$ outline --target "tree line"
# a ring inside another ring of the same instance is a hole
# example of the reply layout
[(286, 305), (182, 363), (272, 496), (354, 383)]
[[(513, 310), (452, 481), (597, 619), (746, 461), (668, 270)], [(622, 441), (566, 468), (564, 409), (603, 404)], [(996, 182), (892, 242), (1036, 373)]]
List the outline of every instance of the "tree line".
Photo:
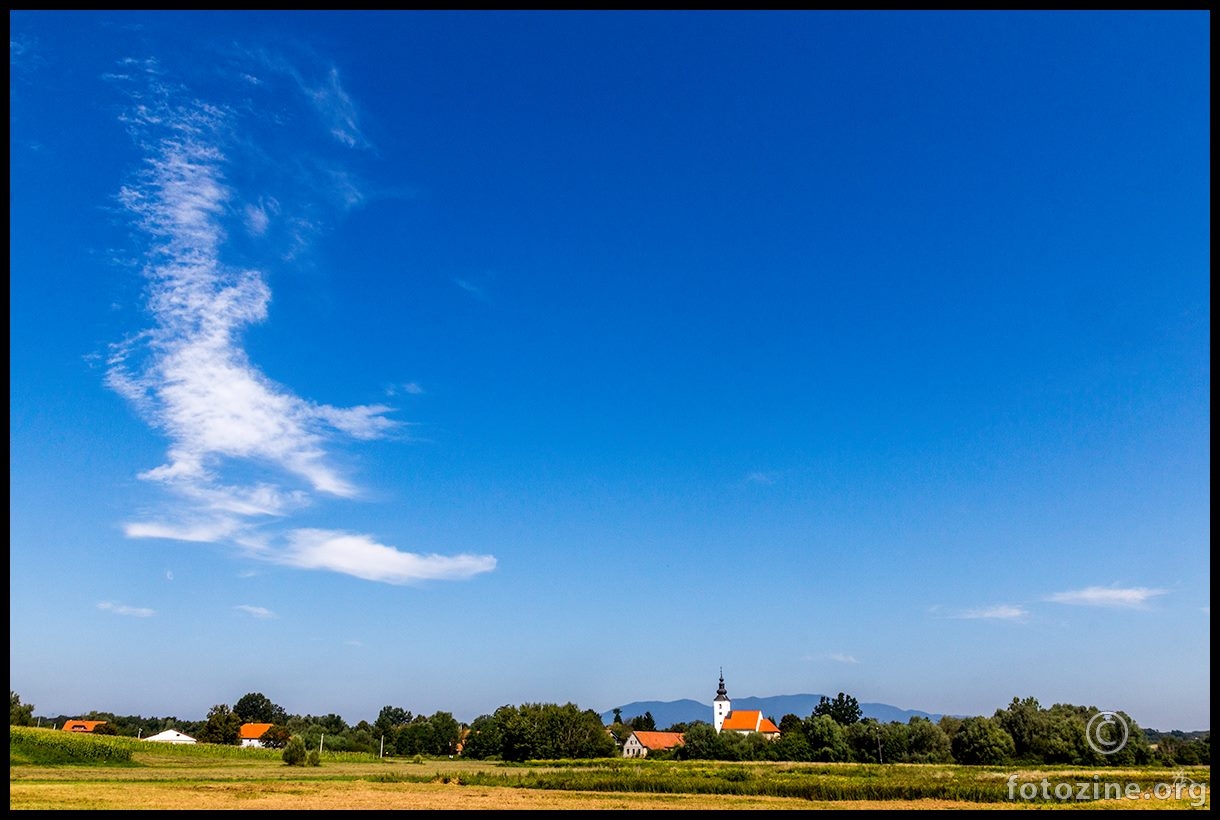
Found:
[[(855, 698), (842, 692), (833, 699), (824, 696), (808, 717), (786, 714), (777, 723), (781, 736), (772, 741), (759, 734), (719, 733), (706, 721), (675, 724), (664, 730), (684, 733), (684, 744), (649, 756), (656, 758), (752, 761), (1000, 764), (1105, 766), (1210, 764), (1210, 732), (1196, 733), (1144, 731), (1123, 711), (1116, 714), (1126, 725), (1127, 741), (1113, 754), (1101, 754), (1087, 734), (1097, 729), (1097, 708), (1062, 704), (1043, 708), (1035, 698), (1016, 699), (990, 716), (926, 718), (914, 716), (906, 723), (865, 719)], [(308, 748), (402, 756), (463, 756), (479, 759), (513, 761), (613, 757), (632, 732), (657, 730), (651, 712), (625, 720), (618, 709), (610, 726), (604, 726), (599, 714), (571, 703), (506, 705), (465, 725), (443, 710), (425, 717), (402, 707), (383, 706), (375, 721), (349, 725), (339, 714), (294, 716), (261, 693), (248, 693), (232, 705), (215, 704), (203, 721), (123, 716), (97, 711), (81, 716), (34, 717), (34, 705), (22, 703), (18, 694), (11, 691), (10, 725), (62, 725), (66, 720), (105, 720), (94, 732), (139, 737), (173, 728), (206, 743), (237, 745), (240, 726), (245, 723), (271, 724), (261, 739), (266, 747), (285, 748), (296, 738)]]

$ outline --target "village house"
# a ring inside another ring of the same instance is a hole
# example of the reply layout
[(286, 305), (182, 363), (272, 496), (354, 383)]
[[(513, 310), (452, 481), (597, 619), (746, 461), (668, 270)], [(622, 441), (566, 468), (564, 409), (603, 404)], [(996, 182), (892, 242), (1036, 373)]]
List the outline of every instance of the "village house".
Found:
[(240, 726), (239, 733), (239, 742), (241, 747), (263, 747), (264, 745), (261, 739), (262, 735), (268, 730), (273, 727), (273, 723), (245, 723)]
[(651, 752), (661, 751), (682, 745), (684, 740), (683, 734), (678, 732), (648, 731), (637, 731), (632, 732), (623, 745), (623, 757), (646, 757)]
[(196, 739), (174, 729), (168, 729), (159, 733), (143, 739), (148, 742), (157, 742), (175, 744), (196, 744)]
[(66, 720), (62, 728), (63, 731), (90, 733), (94, 732), (98, 726), (104, 725), (108, 721), (98, 720)]

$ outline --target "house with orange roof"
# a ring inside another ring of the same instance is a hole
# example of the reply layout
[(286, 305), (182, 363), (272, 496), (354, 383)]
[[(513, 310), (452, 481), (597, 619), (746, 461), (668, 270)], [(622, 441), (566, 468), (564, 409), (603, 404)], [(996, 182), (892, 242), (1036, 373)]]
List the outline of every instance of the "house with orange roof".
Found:
[(683, 745), (684, 741), (684, 734), (678, 732), (644, 731), (637, 730), (631, 733), (623, 745), (623, 757), (645, 757), (651, 752), (661, 751)]
[(780, 734), (779, 728), (758, 710), (732, 710), (725, 686), (722, 669), (717, 694), (713, 702), (713, 724), (716, 732), (730, 731), (745, 735), (759, 733), (771, 740), (777, 739)]
[(66, 720), (62, 728), (63, 731), (90, 733), (94, 732), (97, 727), (108, 722), (101, 720)]
[(245, 723), (240, 726), (239, 733), (239, 742), (241, 747), (263, 747), (264, 745), (261, 739), (262, 735), (275, 725), (271, 723)]

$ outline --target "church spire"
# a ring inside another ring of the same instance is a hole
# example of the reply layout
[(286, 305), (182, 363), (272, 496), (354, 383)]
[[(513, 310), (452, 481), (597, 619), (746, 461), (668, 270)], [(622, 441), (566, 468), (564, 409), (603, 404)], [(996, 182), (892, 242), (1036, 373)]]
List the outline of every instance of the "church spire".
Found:
[(731, 711), (731, 703), (727, 695), (723, 674), (723, 669), (721, 666), (718, 690), (713, 703), (713, 726), (718, 734), (721, 730), (722, 725), (725, 719)]

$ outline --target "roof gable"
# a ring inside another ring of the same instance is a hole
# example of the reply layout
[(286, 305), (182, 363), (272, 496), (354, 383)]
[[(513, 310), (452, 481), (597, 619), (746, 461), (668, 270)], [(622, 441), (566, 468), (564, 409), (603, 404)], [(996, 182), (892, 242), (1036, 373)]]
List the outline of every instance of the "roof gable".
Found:
[(65, 731), (84, 732), (93, 732), (97, 726), (105, 724), (108, 721), (100, 720), (67, 720), (61, 729)]

